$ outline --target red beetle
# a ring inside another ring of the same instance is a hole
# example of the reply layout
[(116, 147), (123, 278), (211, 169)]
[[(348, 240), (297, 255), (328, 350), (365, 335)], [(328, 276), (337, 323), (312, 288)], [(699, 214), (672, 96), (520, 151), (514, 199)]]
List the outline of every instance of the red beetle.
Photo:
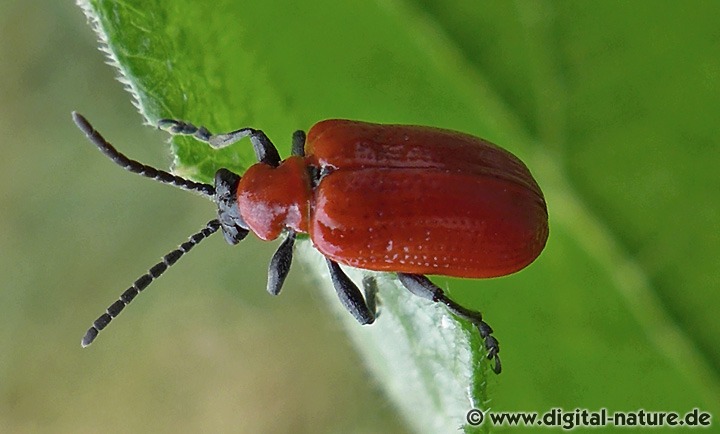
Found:
[(219, 215), (140, 278), (90, 327), (81, 344), (86, 347), (134, 297), (201, 240), (221, 229), (229, 244), (236, 244), (252, 232), (263, 240), (275, 240), (285, 231), (286, 236), (270, 262), (267, 292), (278, 295), (290, 268), (296, 233), (309, 234), (315, 248), (326, 257), (332, 280), (341, 302), (361, 324), (371, 324), (376, 314), (355, 284), (344, 274), (338, 263), (369, 270), (395, 272), (403, 286), (416, 295), (444, 304), (454, 314), (470, 321), (478, 328), (496, 372), (501, 372), (498, 343), (480, 313), (466, 309), (449, 299), (425, 274), (472, 278), (490, 278), (514, 273), (531, 263), (544, 248), (548, 235), (548, 217), (544, 196), (526, 166), (512, 154), (489, 142), (460, 132), (420, 126), (384, 125), (345, 120), (326, 120), (313, 125), (307, 136), (300, 130), (293, 135), (292, 156), (282, 161), (277, 150), (262, 131), (248, 128), (214, 136), (206, 128), (175, 120), (160, 120), (159, 127), (175, 135), (190, 135), (218, 149), (249, 136), (259, 162), (250, 167), (242, 177), (222, 168), (215, 174), (215, 186), (191, 181), (128, 159), (108, 143), (83, 116), (73, 113), (74, 122), (101, 151), (125, 169), (162, 182), (202, 193), (216, 201)]

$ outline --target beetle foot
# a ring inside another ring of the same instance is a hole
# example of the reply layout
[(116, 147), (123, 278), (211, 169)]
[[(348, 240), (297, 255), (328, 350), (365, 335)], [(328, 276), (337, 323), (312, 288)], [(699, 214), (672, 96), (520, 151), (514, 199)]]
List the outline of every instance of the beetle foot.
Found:
[[(481, 320), (481, 323), (477, 325), (480, 335), (484, 338), (485, 346), (487, 352), (487, 356), (488, 360), (494, 361), (493, 371), (497, 374), (501, 373), (502, 367), (501, 361), (498, 354), (500, 350), (499, 343), (495, 337), (491, 335), (492, 330), (488, 324)], [(490, 333), (484, 334), (487, 330)]]
[(198, 127), (190, 123), (173, 119), (160, 119), (157, 123), (156, 127), (173, 135), (183, 135), (192, 136), (203, 142), (208, 142), (213, 137), (212, 133), (203, 126)]
[(365, 297), (366, 304), (368, 308), (376, 319), (379, 317), (380, 313), (378, 308), (379, 302), (377, 296), (378, 291), (378, 287), (376, 279), (372, 276), (365, 276), (362, 281), (362, 285)]

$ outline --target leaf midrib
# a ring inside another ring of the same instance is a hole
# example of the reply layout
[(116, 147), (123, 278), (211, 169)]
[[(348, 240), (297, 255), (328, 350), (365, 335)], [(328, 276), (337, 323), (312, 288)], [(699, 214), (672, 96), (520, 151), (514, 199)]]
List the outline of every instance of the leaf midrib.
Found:
[[(567, 136), (567, 91), (561, 80), (556, 56), (547, 49), (554, 46), (549, 37), (551, 28), (527, 15), (519, 17), (525, 31), (524, 35), (536, 74), (531, 81), (538, 118), (538, 139), (533, 139), (519, 116), (503, 98), (491, 89), (489, 82), (475, 67), (459, 41), (453, 39), (443, 25), (431, 15), (412, 10), (413, 6), (404, 0), (394, 0), (394, 6), (388, 10), (406, 17), (412, 14), (414, 26), (406, 27), (416, 41), (421, 41), (428, 56), (439, 68), (453, 68), (452, 76), (461, 77), (469, 93), (479, 102), (468, 107), (492, 107), (486, 112), (478, 110), (477, 116), (493, 115), (493, 125), (513, 143), (523, 144), (525, 149), (531, 150), (528, 157), (529, 165), (538, 176), (549, 204), (551, 224), (562, 224), (614, 282), (614, 288), (656, 349), (700, 392), (705, 403), (714, 407), (710, 412), (720, 412), (716, 399), (720, 394), (720, 379), (711, 366), (706, 355), (701, 352), (690, 335), (678, 324), (657, 295), (649, 277), (638, 261), (629, 254), (627, 248), (612, 229), (584, 203), (571, 181), (563, 164), (565, 160), (562, 152)], [(551, 15), (550, 4), (522, 2), (523, 7), (535, 7), (537, 11), (545, 7), (543, 16)]]

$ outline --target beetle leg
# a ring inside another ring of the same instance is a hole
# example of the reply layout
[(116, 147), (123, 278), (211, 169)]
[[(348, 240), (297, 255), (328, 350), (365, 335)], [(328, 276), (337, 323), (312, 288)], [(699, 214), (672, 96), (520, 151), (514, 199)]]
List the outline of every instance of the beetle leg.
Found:
[(415, 274), (397, 273), (398, 277), (400, 281), (409, 291), (418, 296), (432, 301), (442, 303), (454, 314), (469, 321), (476, 326), (481, 336), (484, 340), (488, 359), (495, 361), (493, 369), (495, 373), (501, 373), (501, 362), (498, 354), (500, 349), (499, 344), (496, 338), (492, 336), (493, 331), (491, 327), (484, 321), (480, 312), (470, 310), (461, 306), (446, 296), (442, 289), (433, 283), (424, 275)]
[(300, 130), (294, 132), (292, 139), (292, 146), (291, 155), (304, 157), (305, 155), (304, 148), (306, 139), (306, 135), (304, 131)]
[(274, 167), (278, 166), (281, 160), (278, 152), (276, 148), (262, 130), (258, 130), (251, 128), (243, 128), (228, 133), (216, 134), (212, 134), (208, 129), (203, 126), (197, 127), (193, 124), (182, 121), (170, 119), (160, 119), (157, 124), (159, 128), (173, 135), (186, 135), (191, 136), (198, 140), (208, 144), (215, 149), (220, 149), (229, 146), (245, 137), (250, 137), (256, 156), (259, 162), (265, 163)]
[(362, 284), (364, 292), (366, 304), (368, 308), (373, 314), (376, 319), (380, 316), (377, 307), (377, 297), (378, 287), (376, 279), (372, 276), (365, 276), (363, 279)]
[(289, 272), (291, 265), (293, 254), (293, 249), (296, 236), (295, 231), (289, 230), (285, 239), (274, 254), (269, 265), (268, 272), (267, 291), (272, 295), (278, 295)]
[(375, 319), (373, 312), (368, 307), (363, 297), (361, 292), (358, 288), (342, 270), (336, 262), (326, 258), (329, 269), (332, 282), (342, 304), (357, 320), (360, 324), (364, 325), (373, 323)]

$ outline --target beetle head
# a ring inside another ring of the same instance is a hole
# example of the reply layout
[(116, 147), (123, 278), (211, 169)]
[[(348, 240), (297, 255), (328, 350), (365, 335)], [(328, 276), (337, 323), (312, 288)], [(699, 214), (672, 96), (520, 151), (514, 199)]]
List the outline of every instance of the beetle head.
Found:
[(240, 214), (239, 208), (237, 204), (237, 191), (241, 176), (221, 167), (216, 173), (215, 178), (215, 199), (218, 209), (218, 217), (224, 237), (229, 244), (234, 245), (238, 243), (248, 235), (249, 231), (248, 227)]

